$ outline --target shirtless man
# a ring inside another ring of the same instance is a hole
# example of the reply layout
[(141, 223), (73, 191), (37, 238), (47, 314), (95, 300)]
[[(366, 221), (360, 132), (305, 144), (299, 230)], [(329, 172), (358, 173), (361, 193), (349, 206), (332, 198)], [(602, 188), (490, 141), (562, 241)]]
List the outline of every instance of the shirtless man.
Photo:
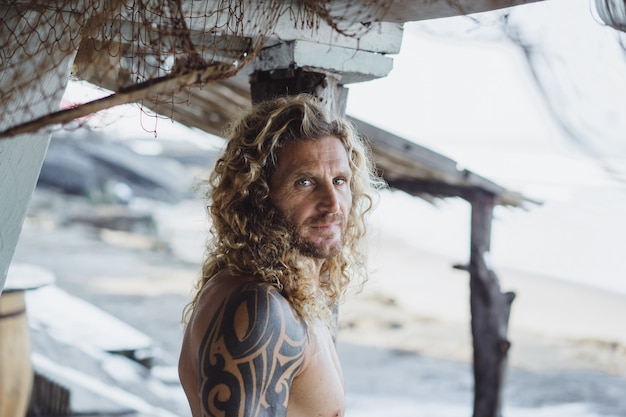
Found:
[(331, 335), (333, 306), (340, 300), (349, 283), (366, 279), (365, 256), (362, 247), (365, 230), (364, 216), (372, 207), (372, 197), (383, 182), (375, 175), (366, 147), (351, 125), (342, 120), (330, 121), (315, 98), (303, 95), (261, 103), (231, 125), (228, 145), (210, 177), (207, 195), (213, 230), (196, 295), (186, 310), (187, 323), (179, 364), (179, 373), (193, 416), (254, 417), (258, 416), (321, 417), (343, 416), (345, 407), (343, 377)]

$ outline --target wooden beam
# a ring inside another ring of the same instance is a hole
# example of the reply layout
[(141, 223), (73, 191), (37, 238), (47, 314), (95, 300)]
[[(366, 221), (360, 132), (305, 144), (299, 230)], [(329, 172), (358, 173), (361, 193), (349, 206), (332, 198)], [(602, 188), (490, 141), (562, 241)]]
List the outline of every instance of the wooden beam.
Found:
[(434, 181), (415, 179), (386, 179), (389, 186), (405, 192), (414, 196), (429, 195), (435, 198), (440, 198), (459, 197), (467, 200), (477, 191), (473, 188), (453, 185), (438, 181)]
[(263, 47), (259, 52), (253, 62), (255, 71), (266, 71), (278, 69), (305, 68), (311, 71), (330, 73), (343, 85), (352, 83), (368, 81), (387, 76), (393, 68), (393, 58), (379, 53), (366, 52), (362, 50), (303, 40), (292, 40)]
[[(220, 36), (226, 33), (222, 28), (235, 28), (240, 32), (236, 35), (256, 38), (264, 31), (271, 39), (268, 44), (275, 41), (282, 42), (293, 40), (314, 40), (320, 44), (337, 46), (384, 54), (399, 54), (402, 37), (402, 26), (399, 21), (394, 23), (372, 20), (365, 21), (354, 15), (337, 17), (337, 21), (345, 22), (340, 32), (320, 16), (311, 15), (312, 7), (305, 7), (306, 2), (296, 1), (285, 1), (282, 6), (275, 2), (251, 2), (241, 9), (251, 21), (249, 25), (238, 25), (233, 21), (241, 16), (229, 16), (228, 11), (216, 0), (184, 0), (180, 4), (188, 29), (197, 33), (212, 33)], [(362, 9), (362, 3), (355, 1), (354, 5)], [(255, 17), (262, 17), (266, 21), (254, 21)], [(319, 10), (326, 7), (319, 1)]]
[(376, 164), (389, 184), (414, 195), (418, 195), (432, 191), (441, 196), (459, 196), (465, 198), (468, 190), (482, 190), (491, 195), (495, 196), (497, 204), (521, 207), (527, 202), (533, 202), (519, 193), (508, 190), (483, 177), (476, 174), (462, 167), (455, 161), (407, 139), (398, 136), (355, 118), (351, 118), (360, 133), (369, 139), (372, 150), (376, 158)]

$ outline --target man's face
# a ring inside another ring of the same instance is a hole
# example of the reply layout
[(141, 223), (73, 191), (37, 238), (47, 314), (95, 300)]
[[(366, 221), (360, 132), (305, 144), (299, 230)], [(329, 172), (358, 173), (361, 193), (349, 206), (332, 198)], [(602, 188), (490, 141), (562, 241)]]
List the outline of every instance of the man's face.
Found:
[(270, 184), (270, 197), (277, 208), (296, 231), (296, 244), (301, 253), (314, 258), (325, 259), (338, 255), (343, 245), (343, 237), (352, 203), (351, 183), (351, 172), (346, 151), (339, 139), (330, 136), (317, 140), (294, 141), (287, 144), (279, 153), (277, 167)]

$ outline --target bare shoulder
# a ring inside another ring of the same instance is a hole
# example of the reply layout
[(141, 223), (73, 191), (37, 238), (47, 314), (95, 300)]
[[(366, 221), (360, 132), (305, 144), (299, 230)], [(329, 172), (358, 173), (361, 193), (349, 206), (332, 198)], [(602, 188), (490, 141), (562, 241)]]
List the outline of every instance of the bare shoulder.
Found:
[(212, 313), (199, 346), (198, 360), (201, 406), (208, 415), (218, 414), (227, 415), (285, 415), (291, 383), (301, 368), (308, 341), (306, 328), (289, 303), (274, 286), (262, 282), (244, 281), (229, 289), (212, 309)]
[(299, 318), (290, 304), (273, 285), (266, 283), (253, 281), (240, 283), (226, 295), (213, 315), (213, 319), (209, 327), (220, 332), (224, 338), (225, 343), (233, 343), (241, 348), (245, 342), (272, 337), (279, 339), (286, 337), (301, 341), (306, 335), (306, 327), (303, 321)]

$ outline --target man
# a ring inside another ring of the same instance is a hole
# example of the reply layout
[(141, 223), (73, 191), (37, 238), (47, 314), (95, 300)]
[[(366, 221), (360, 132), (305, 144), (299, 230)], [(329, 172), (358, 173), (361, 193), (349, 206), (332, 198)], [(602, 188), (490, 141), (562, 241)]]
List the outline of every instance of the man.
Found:
[(321, 417), (342, 416), (344, 412), (344, 390), (342, 373), (331, 336), (332, 308), (341, 298), (352, 281), (364, 281), (366, 275), (363, 239), (365, 232), (365, 215), (372, 207), (373, 197), (382, 182), (374, 173), (367, 149), (350, 124), (342, 120), (330, 121), (322, 106), (310, 95), (276, 99), (256, 106), (230, 127), (229, 142), (210, 177), (207, 195), (212, 226), (212, 235), (195, 297), (186, 310), (188, 320), (179, 363), (179, 375), (194, 416), (250, 417), (254, 416)]

